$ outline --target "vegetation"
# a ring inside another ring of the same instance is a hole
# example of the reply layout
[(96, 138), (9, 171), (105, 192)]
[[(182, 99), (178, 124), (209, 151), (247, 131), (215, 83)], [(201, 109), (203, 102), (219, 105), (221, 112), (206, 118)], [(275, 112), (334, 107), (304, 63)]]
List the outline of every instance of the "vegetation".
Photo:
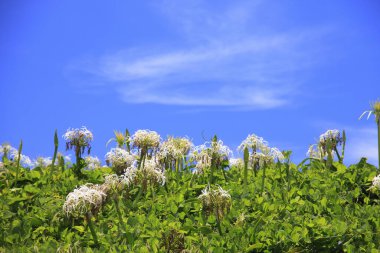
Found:
[(54, 159), (46, 164), (40, 159), (31, 170), (25, 164), (26, 158), (22, 156), (22, 144), (18, 150), (6, 145), (1, 148), (2, 160), (0, 171), (0, 252), (330, 252), (380, 252), (380, 206), (378, 194), (380, 186), (377, 168), (362, 158), (359, 163), (348, 166), (343, 164), (345, 141), (345, 135), (336, 130), (330, 130), (322, 135), (318, 143), (309, 150), (310, 157), (297, 166), (290, 161), (290, 151), (281, 152), (276, 148), (270, 148), (262, 138), (250, 134), (240, 146), (244, 159), (231, 159), (229, 149), (215, 136), (210, 142), (194, 147), (188, 139), (170, 137), (163, 143), (156, 132), (141, 130), (132, 135), (115, 131), (117, 147), (106, 154), (108, 167), (90, 164), (94, 159), (82, 157), (86, 149), (89, 154), (92, 135), (86, 128), (69, 130), (64, 136), (67, 148), (75, 151), (76, 163), (71, 166), (57, 150), (58, 144), (57, 133), (54, 139)]

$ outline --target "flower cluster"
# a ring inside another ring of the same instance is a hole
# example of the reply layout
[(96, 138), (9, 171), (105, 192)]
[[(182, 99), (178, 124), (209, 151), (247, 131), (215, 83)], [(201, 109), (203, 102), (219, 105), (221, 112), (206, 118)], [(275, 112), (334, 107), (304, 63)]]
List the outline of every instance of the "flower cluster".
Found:
[(199, 172), (203, 172), (206, 168), (210, 168), (213, 162), (217, 168), (225, 161), (228, 161), (230, 156), (232, 155), (232, 151), (226, 146), (225, 146), (221, 140), (215, 141), (207, 142), (202, 145), (196, 146), (194, 147), (191, 156), (196, 162), (196, 168)]
[(178, 138), (170, 137), (165, 141), (164, 141), (160, 147), (160, 151), (157, 155), (161, 158), (160, 159), (168, 158), (166, 159), (176, 159), (181, 158), (185, 156), (189, 153), (190, 149), (192, 146), (192, 142), (187, 138)]
[(337, 147), (337, 145), (341, 144), (343, 141), (343, 139), (340, 134), (339, 130), (333, 129), (335, 130), (327, 130), (324, 134), (320, 135), (319, 141), (319, 145), (321, 146), (323, 150), (326, 150), (327, 148), (327, 143), (330, 142), (331, 144), (331, 149), (333, 149)]
[(106, 162), (108, 166), (112, 166), (116, 174), (120, 174), (127, 168), (131, 166), (135, 161), (135, 157), (131, 154), (126, 151), (126, 150), (119, 148), (112, 148), (110, 152), (108, 152), (105, 156)]
[(252, 149), (252, 152), (256, 152), (256, 150), (262, 150), (267, 148), (268, 146), (268, 142), (263, 139), (263, 138), (258, 136), (254, 134), (251, 134), (239, 145), (238, 150), (243, 151), (244, 151), (245, 148)]
[(106, 196), (105, 192), (101, 190), (99, 185), (86, 184), (76, 189), (72, 192), (67, 195), (66, 200), (63, 206), (63, 210), (67, 216), (70, 216), (78, 218), (83, 216), (88, 213), (95, 215), (99, 210), (105, 200)]
[(90, 156), (88, 156), (84, 158), (85, 162), (86, 162), (86, 166), (85, 169), (88, 170), (94, 170), (100, 167), (101, 167), (101, 163), (98, 157), (94, 156), (96, 157)]
[(18, 150), (14, 149), (11, 149), (10, 153), (10, 157), (12, 160), (17, 162), (20, 158), (20, 164), (24, 167), (32, 168), (34, 165), (34, 164), (31, 159), (27, 156), (22, 154), (19, 154)]
[(250, 152), (249, 157), (249, 162), (252, 167), (257, 169), (262, 167), (266, 164), (277, 162), (275, 161), (281, 162), (285, 160), (283, 153), (276, 147), (270, 148), (267, 141), (260, 137), (254, 134), (251, 134), (239, 145), (238, 150), (243, 151), (247, 148)]
[(211, 186), (207, 186), (203, 191), (202, 189), (202, 193), (198, 198), (201, 200), (202, 204), (202, 209), (206, 216), (213, 214), (217, 215), (217, 219), (223, 218), (229, 211), (232, 204), (230, 194), (219, 186), (218, 187), (218, 188), (214, 190), (209, 187)]
[(6, 157), (12, 153), (17, 152), (17, 149), (8, 144), (2, 144), (0, 147), (0, 154), (3, 158), (4, 155)]
[(125, 187), (129, 186), (129, 181), (125, 180), (123, 176), (119, 176), (115, 174), (110, 174), (112, 175), (107, 175), (105, 178), (105, 183), (104, 181), (103, 187), (107, 193), (115, 194), (120, 193), (123, 189), (124, 191)]
[[(52, 159), (49, 157), (38, 157), (34, 164), (35, 167), (41, 167), (43, 168), (48, 166), (52, 164)], [(56, 160), (56, 165), (58, 162), (58, 160)]]
[(380, 174), (376, 176), (375, 176), (372, 181), (372, 187), (371, 185), (370, 189), (379, 190), (380, 190)]
[(244, 163), (242, 159), (240, 158), (230, 158), (229, 160), (229, 164), (231, 168), (232, 166), (240, 168), (244, 166)]
[(159, 184), (164, 185), (166, 180), (166, 178), (164, 174), (164, 172), (161, 167), (155, 160), (156, 159), (148, 159), (150, 160), (145, 160), (143, 165), (138, 172), (139, 176), (143, 181), (148, 180), (153, 184)]
[(87, 147), (88, 153), (90, 153), (91, 146), (90, 144), (93, 139), (93, 135), (84, 125), (82, 128), (78, 129), (70, 129), (70, 127), (67, 131), (63, 136), (63, 137), (66, 141), (66, 150), (67, 150), (75, 148), (76, 154), (77, 155), (79, 156), (84, 153), (84, 152)]
[(308, 157), (318, 159), (323, 159), (327, 157), (329, 153), (330, 153), (332, 157), (337, 154), (336, 152), (337, 146), (342, 144), (344, 140), (339, 131), (340, 130), (333, 129), (335, 130), (328, 130), (324, 133), (320, 135), (319, 142), (316, 144), (310, 145), (310, 146), (306, 154)]
[(160, 141), (160, 136), (157, 132), (148, 130), (137, 130), (132, 137), (132, 142), (134, 147), (136, 147), (144, 152), (146, 152), (150, 149), (156, 149), (159, 147)]

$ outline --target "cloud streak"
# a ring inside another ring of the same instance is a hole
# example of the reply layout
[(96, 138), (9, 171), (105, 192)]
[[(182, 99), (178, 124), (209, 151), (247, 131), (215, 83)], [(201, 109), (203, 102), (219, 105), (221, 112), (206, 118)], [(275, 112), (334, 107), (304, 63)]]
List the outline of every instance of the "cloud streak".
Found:
[[(184, 42), (189, 42), (171, 49), (168, 45), (161, 46), (160, 49), (135, 48), (122, 50), (85, 63), (71, 65), (71, 69), (77, 70), (101, 80), (103, 84), (116, 90), (124, 101), (128, 103), (149, 103), (169, 105), (196, 106), (216, 106), (239, 107), (258, 109), (268, 109), (286, 105), (292, 103), (302, 88), (300, 85), (305, 77), (304, 72), (316, 63), (316, 58), (312, 48), (315, 40), (321, 37), (324, 32), (318, 31), (277, 33), (261, 36), (247, 30), (253, 10), (245, 8), (246, 3), (230, 7), (218, 13), (202, 5), (191, 5), (186, 8), (181, 8), (172, 1), (165, 1), (165, 14), (168, 19), (182, 25), (185, 36)], [(205, 18), (205, 25), (199, 26), (200, 16)], [(200, 36), (196, 43), (191, 38)]]

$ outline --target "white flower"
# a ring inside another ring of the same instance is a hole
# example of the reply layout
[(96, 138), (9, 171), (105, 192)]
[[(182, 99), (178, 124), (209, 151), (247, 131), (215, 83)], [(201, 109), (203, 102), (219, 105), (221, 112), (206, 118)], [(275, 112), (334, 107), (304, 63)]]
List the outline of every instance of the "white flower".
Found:
[(238, 150), (243, 151), (244, 151), (245, 148), (252, 149), (252, 150), (255, 149), (255, 151), (260, 150), (266, 149), (268, 147), (268, 143), (261, 137), (254, 135), (256, 134), (250, 134), (252, 135), (248, 135), (248, 137), (239, 145)]
[(285, 158), (282, 152), (277, 148), (271, 148), (270, 151), (270, 155), (272, 156), (273, 160), (277, 160), (277, 161), (281, 162), (285, 160)]
[(8, 144), (2, 144), (0, 147), (0, 154), (1, 156), (8, 155), (11, 153), (16, 152), (18, 152), (17, 149)]
[(380, 174), (376, 176), (375, 176), (372, 181), (372, 186), (369, 188), (372, 189), (380, 190)]
[(260, 168), (264, 166), (265, 164), (269, 164), (273, 162), (274, 161), (273, 157), (269, 154), (266, 154), (258, 152), (259, 153), (254, 153), (249, 156), (249, 160), (252, 165), (252, 167), (255, 167), (256, 164), (258, 164)]
[(237, 167), (243, 167), (244, 165), (244, 163), (242, 159), (240, 158), (230, 158), (229, 160), (229, 164), (232, 168), (232, 166)]
[(93, 157), (94, 156), (88, 156), (86, 157), (85, 158), (86, 165), (85, 169), (88, 170), (94, 170), (100, 167), (101, 167), (101, 163), (97, 156)]
[(214, 214), (218, 215), (218, 218), (222, 218), (227, 212), (229, 212), (232, 202), (231, 201), (231, 196), (229, 193), (219, 186), (216, 190), (210, 189), (210, 186), (207, 186), (203, 191), (202, 189), (202, 193), (198, 198), (201, 200), (202, 204), (202, 209), (205, 213), (207, 215)]
[(203, 144), (198, 146), (194, 146), (192, 151), (191, 156), (196, 162), (196, 168), (200, 171), (198, 172), (203, 172), (205, 169), (210, 167), (212, 162), (212, 159), (215, 159), (215, 164), (220, 164), (224, 161), (230, 159), (228, 158), (232, 155), (232, 151), (226, 146), (222, 144), (224, 143), (220, 140), (216, 141), (206, 142)]
[(119, 148), (112, 148), (110, 152), (108, 152), (105, 156), (106, 162), (107, 164), (112, 166), (117, 174), (119, 174), (125, 169), (129, 167), (134, 163), (136, 159), (135, 158), (132, 154), (129, 154), (126, 150)]
[(133, 184), (137, 174), (137, 165), (135, 162), (134, 164), (124, 170), (124, 174), (121, 175), (121, 180), (123, 180), (124, 184), (128, 186), (132, 185)]
[(93, 135), (84, 125), (82, 128), (78, 129), (71, 129), (69, 128), (65, 134), (64, 133), (63, 137), (66, 141), (66, 150), (72, 149), (74, 147), (77, 154), (83, 154), (86, 147), (88, 150), (88, 154), (91, 148), (90, 142), (93, 140)]
[(133, 146), (137, 147), (141, 149), (158, 148), (158, 147), (160, 143), (160, 136), (157, 132), (148, 130), (137, 130), (132, 137), (132, 140)]
[(32, 168), (34, 164), (31, 159), (27, 156), (22, 154), (21, 153), (19, 157), (19, 155), (18, 151), (14, 149), (15, 150), (11, 150), (10, 156), (13, 161), (17, 162), (20, 156), (20, 164), (24, 167)]
[(339, 130), (333, 129), (335, 130), (327, 130), (324, 134), (320, 135), (320, 139), (319, 140), (320, 144), (324, 144), (327, 140), (331, 140), (333, 144), (333, 145), (342, 142), (342, 137), (341, 139)]
[(80, 217), (84, 215), (89, 212), (96, 214), (106, 197), (106, 195), (103, 191), (99, 190), (101, 188), (97, 185), (87, 184), (76, 189), (72, 192), (67, 195), (66, 200), (63, 206), (63, 210), (67, 216)]
[(307, 150), (306, 156), (310, 157), (311, 158), (320, 159), (324, 157), (323, 150), (321, 150), (321, 149), (318, 145), (314, 144), (312, 145), (310, 145), (308, 151)]
[(146, 159), (144, 162), (143, 166), (141, 167), (139, 172), (141, 172), (143, 178), (149, 179), (151, 182), (160, 183), (163, 185), (165, 184), (166, 178), (162, 169), (161, 170), (161, 166), (153, 159)]
[(379, 125), (380, 123), (380, 100), (378, 100), (376, 101), (371, 103), (371, 110), (365, 111), (362, 114), (359, 118), (359, 120), (366, 114), (368, 113), (367, 121), (370, 117), (372, 113), (373, 114), (375, 115), (375, 120)]
[(112, 175), (107, 175), (105, 178), (104, 186), (107, 191), (111, 191), (113, 193), (117, 193), (121, 191), (127, 186), (129, 186), (129, 182), (125, 180), (123, 176), (119, 176), (115, 174), (110, 174)]
[[(52, 159), (49, 157), (38, 157), (36, 161), (34, 162), (34, 166), (37, 167), (41, 167), (43, 168), (48, 166), (52, 164)], [(58, 161), (59, 160), (56, 160), (56, 165)]]
[[(306, 154), (306, 156), (311, 157), (309, 158), (319, 159), (327, 158), (328, 154), (323, 148), (321, 145), (313, 144), (312, 146), (311, 144)], [(335, 152), (333, 149), (331, 152), (332, 157), (334, 157), (336, 153)]]
[(160, 147), (160, 149), (158, 155), (161, 159), (166, 158), (170, 158), (174, 159), (181, 158), (185, 156), (189, 153), (190, 149), (193, 145), (191, 141), (187, 138), (177, 138), (169, 137), (168, 140), (164, 141)]

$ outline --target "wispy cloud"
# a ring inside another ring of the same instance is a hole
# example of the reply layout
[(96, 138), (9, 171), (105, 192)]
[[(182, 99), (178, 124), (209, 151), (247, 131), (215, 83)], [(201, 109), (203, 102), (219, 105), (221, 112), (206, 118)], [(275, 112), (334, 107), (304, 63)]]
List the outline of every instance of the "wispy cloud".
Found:
[(285, 32), (274, 32), (261, 35), (255, 30), (249, 29), (257, 4), (242, 2), (221, 10), (216, 10), (202, 2), (188, 2), (186, 6), (181, 6), (174, 1), (164, 1), (159, 8), (167, 19), (177, 26), (183, 33), (182, 44), (176, 45), (174, 49), (170, 49), (168, 44), (163, 43), (150, 47), (154, 49), (140, 48), (126, 49), (77, 65), (71, 65), (71, 69), (79, 69), (85, 73), (102, 80), (105, 85), (110, 86), (118, 92), (124, 101), (128, 103), (152, 103), (169, 105), (247, 107), (257, 109), (267, 109), (286, 105), (292, 103), (302, 89), (301, 83), (305, 77), (304, 72), (317, 61), (315, 52), (312, 45), (324, 34), (324, 30)]

